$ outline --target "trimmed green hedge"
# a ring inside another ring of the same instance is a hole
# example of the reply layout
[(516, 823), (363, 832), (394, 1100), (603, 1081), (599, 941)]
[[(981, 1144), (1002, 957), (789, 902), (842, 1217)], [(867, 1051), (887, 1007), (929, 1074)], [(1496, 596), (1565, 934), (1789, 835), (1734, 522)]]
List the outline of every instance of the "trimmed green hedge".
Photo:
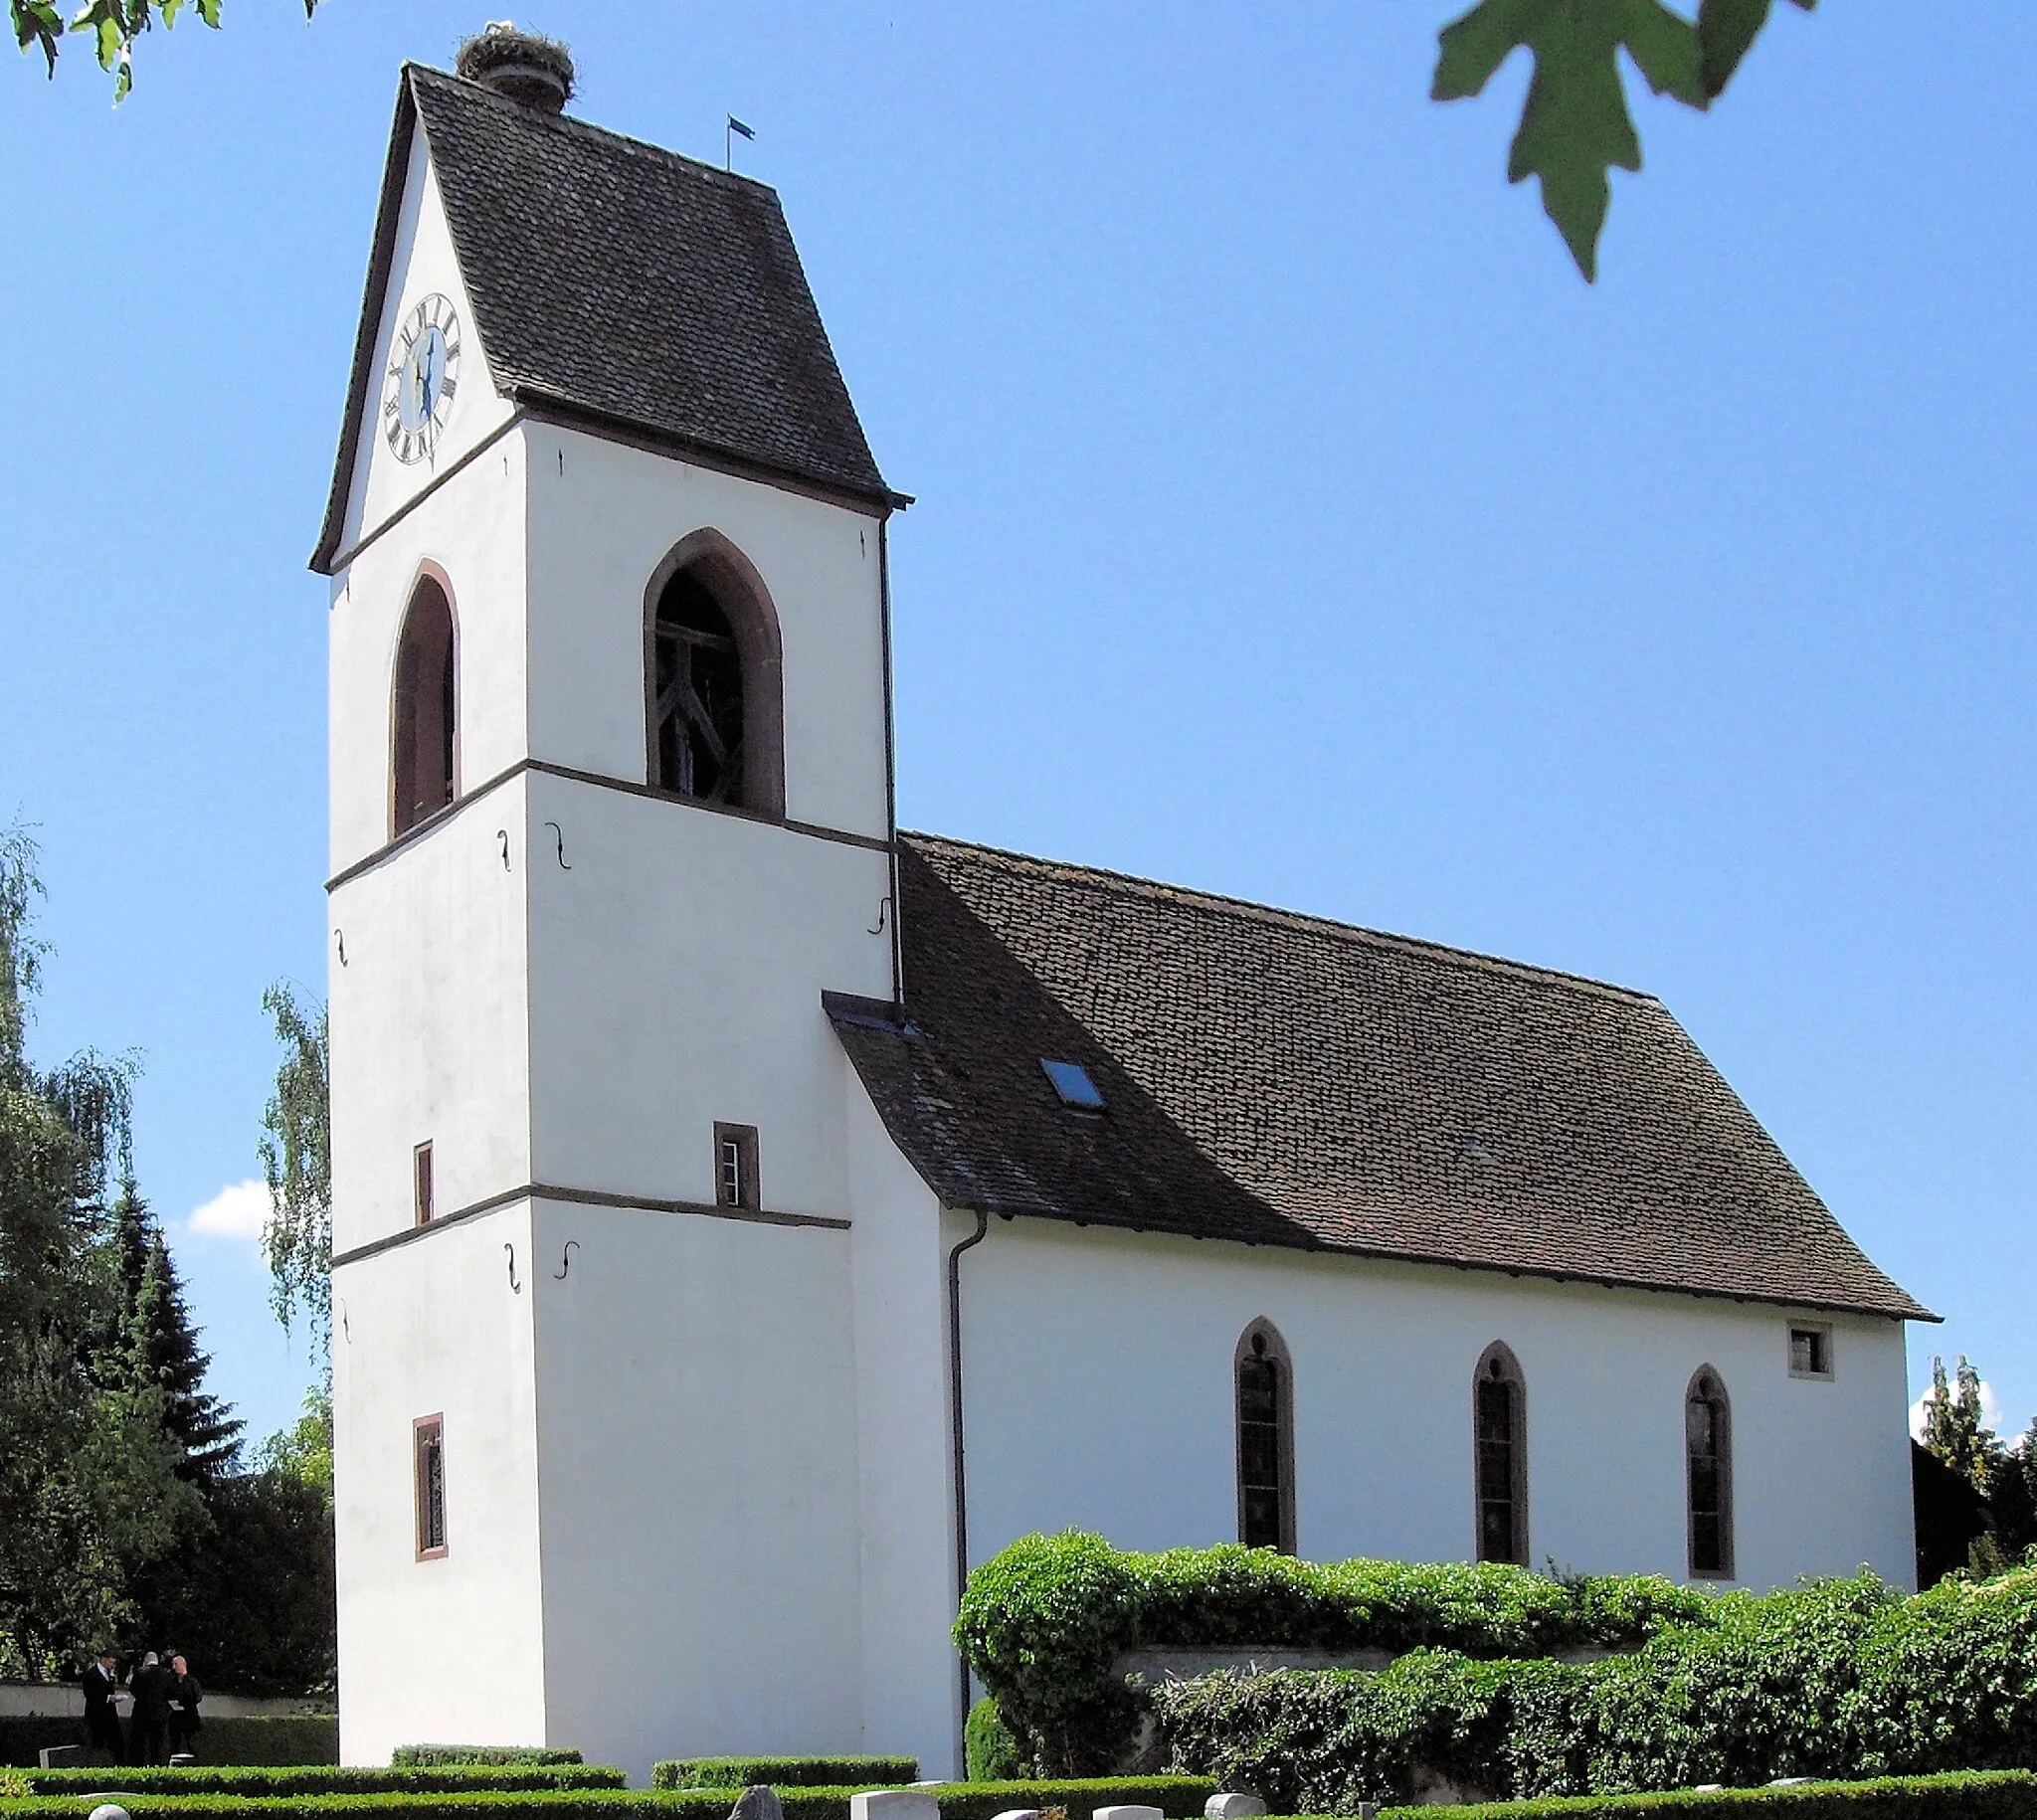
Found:
[(1763, 1820), (2029, 1820), (2037, 1811), (2037, 1778), (2025, 1771), (1997, 1771), (1815, 1784), (1803, 1787), (1677, 1791), (1597, 1797), (1552, 1798), (1519, 1802), (1389, 1810), (1394, 1820), (1710, 1820), (1714, 1816), (1761, 1814)]
[[(338, 1763), (338, 1720), (333, 1715), (289, 1715), (235, 1718), (206, 1717), (197, 1740), (196, 1754), (206, 1764), (294, 1766)], [(86, 1742), (83, 1718), (0, 1717), (0, 1765), (35, 1767), (42, 1747), (81, 1744)]]
[(1149, 1697), (1173, 1765), (1254, 1788), (1274, 1807), (1288, 1813), (1349, 1811), (1357, 1802), (1414, 1800), (1434, 1777), (1497, 1799), (1688, 1788), (1709, 1782), (1744, 1787), (1787, 1776), (1853, 1777), (2023, 1768), (2037, 1762), (2037, 1569), (2023, 1568), (1984, 1582), (1948, 1580), (1920, 1595), (1903, 1596), (1869, 1574), (1768, 1595), (1720, 1598), (1713, 1627), (1664, 1632), (1635, 1653), (1590, 1663), (1483, 1661), (1441, 1651), (1410, 1654), (1387, 1670), (1218, 1674), (1156, 1686)]
[(576, 1765), (584, 1762), (583, 1755), (579, 1749), (527, 1746), (412, 1744), (400, 1746), (392, 1753), (392, 1768), (494, 1765)]
[(1032, 1770), (1044, 1773), (1103, 1769), (1118, 1759), (1136, 1719), (1136, 1701), (1109, 1678), (1113, 1660), (1130, 1648), (1254, 1646), (1345, 1650), (1446, 1648), (1479, 1658), (1529, 1657), (1574, 1647), (1632, 1648), (1661, 1633), (1711, 1626), (1721, 1601), (1713, 1595), (1649, 1575), (1560, 1580), (1504, 1564), (1411, 1564), (1375, 1560), (1315, 1563), (1235, 1545), (1143, 1555), (1116, 1550), (1100, 1536), (1072, 1533), (1021, 1538), (971, 1574), (954, 1634)]
[(653, 1765), (651, 1786), (658, 1789), (743, 1788), (754, 1785), (886, 1787), (908, 1784), (919, 1778), (917, 1758), (876, 1756), (726, 1756), (661, 1760)]
[(118, 1787), (131, 1792), (167, 1795), (227, 1794), (269, 1798), (330, 1794), (443, 1793), (627, 1787), (627, 1777), (621, 1769), (575, 1763), (554, 1764), (480, 1764), (386, 1768), (318, 1765), (297, 1767), (151, 1767), (32, 1769), (20, 1771), (33, 1793), (56, 1795)]
[[(540, 1792), (310, 1795), (291, 1800), (287, 1813), (295, 1820), (481, 1820), (488, 1814), (522, 1820), (727, 1820), (735, 1790), (650, 1791), (561, 1790)], [(926, 1790), (940, 1802), (943, 1820), (990, 1820), (1010, 1808), (1063, 1806), (1077, 1820), (1099, 1805), (1136, 1804), (1157, 1806), (1173, 1820), (1194, 1820), (1217, 1785), (1204, 1777), (1153, 1777), (985, 1784), (945, 1784)], [(278, 1820), (277, 1803), (231, 1795), (166, 1796), (138, 1793), (123, 1803), (135, 1820)], [(846, 1820), (851, 1787), (816, 1788), (794, 1786), (779, 1795), (788, 1820)], [(76, 1796), (0, 1800), (4, 1820), (80, 1820)], [(107, 1771), (104, 1792), (120, 1792), (119, 1772)]]

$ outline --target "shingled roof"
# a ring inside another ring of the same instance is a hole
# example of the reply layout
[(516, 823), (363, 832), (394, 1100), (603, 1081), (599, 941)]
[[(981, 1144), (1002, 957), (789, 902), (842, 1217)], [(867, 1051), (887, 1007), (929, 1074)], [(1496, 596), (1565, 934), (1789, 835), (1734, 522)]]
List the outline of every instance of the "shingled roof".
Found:
[(325, 569), (336, 552), (375, 356), (382, 290), (388, 280), (413, 133), (422, 126), (481, 339), (502, 392), (533, 410), (638, 433), (674, 448), (887, 508), (904, 501), (884, 484), (844, 386), (775, 192), (768, 186), (608, 130), (520, 104), (473, 82), (409, 65), (402, 78), (338, 461), (314, 568)]
[[(1680, 1025), (1655, 998), (1571, 976), (1117, 875), (910, 833), (899, 855), (905, 1007), (830, 996), (829, 1011), (893, 1140), (947, 1205), (1152, 1231), (1917, 1319), (1935, 1319), (1867, 1259)], [(1100, 1116), (1063, 1107), (1040, 1065), (1042, 1057), (1082, 1063), (1108, 1103)]]

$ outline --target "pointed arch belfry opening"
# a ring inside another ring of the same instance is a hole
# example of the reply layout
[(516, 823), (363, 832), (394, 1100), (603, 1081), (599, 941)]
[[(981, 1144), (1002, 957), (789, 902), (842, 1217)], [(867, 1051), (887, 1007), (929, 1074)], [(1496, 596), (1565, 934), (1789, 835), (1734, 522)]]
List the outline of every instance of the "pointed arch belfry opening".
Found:
[(1268, 1320), (1254, 1320), (1240, 1337), (1234, 1355), (1237, 1489), (1239, 1540), (1247, 1547), (1267, 1547), (1292, 1555), (1296, 1550), (1294, 1480), (1293, 1377), (1291, 1358), (1283, 1338)]
[(1731, 1406), (1723, 1381), (1715, 1368), (1706, 1364), (1694, 1374), (1686, 1391), (1685, 1406), (1689, 1574), (1694, 1578), (1731, 1579), (1735, 1577)]
[(442, 572), (428, 564), (415, 583), (398, 640), (392, 688), (391, 745), (391, 837), (400, 836), (455, 801), (459, 788), (458, 689), (458, 636), (450, 589)]
[(1529, 1563), (1528, 1492), (1528, 1451), (1525, 1377), (1515, 1357), (1503, 1342), (1493, 1342), (1480, 1357), (1473, 1378), (1473, 1416), (1476, 1558), (1525, 1565)]
[(723, 534), (706, 527), (682, 539), (657, 567), (646, 592), (647, 780), (654, 789), (700, 803), (781, 819), (785, 816), (782, 649), (777, 614), (755, 565)]

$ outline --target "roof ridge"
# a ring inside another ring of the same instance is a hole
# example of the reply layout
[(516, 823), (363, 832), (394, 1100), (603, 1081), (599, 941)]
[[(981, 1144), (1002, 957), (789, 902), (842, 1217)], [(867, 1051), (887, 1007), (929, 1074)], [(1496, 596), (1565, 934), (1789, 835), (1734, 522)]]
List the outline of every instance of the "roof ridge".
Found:
[(1424, 955), (1452, 965), (1522, 977), (1550, 985), (1601, 994), (1626, 1001), (1660, 1006), (1662, 1001), (1652, 993), (1583, 975), (1253, 901), (1072, 861), (1054, 860), (954, 837), (900, 829), (900, 839), (988, 856), (1045, 873), (1075, 875), (1143, 895), (1184, 900), (1210, 910), (1264, 923), (1301, 929), (1361, 944)]
[(775, 187), (756, 178), (714, 166), (710, 162), (640, 137), (606, 127), (562, 111), (554, 113), (528, 107), (468, 78), (425, 64), (407, 61), (403, 68), (406, 78), (426, 77), (467, 92), (520, 118), (530, 118), (548, 127), (574, 132), (660, 159), (688, 166), (702, 176), (776, 197)]

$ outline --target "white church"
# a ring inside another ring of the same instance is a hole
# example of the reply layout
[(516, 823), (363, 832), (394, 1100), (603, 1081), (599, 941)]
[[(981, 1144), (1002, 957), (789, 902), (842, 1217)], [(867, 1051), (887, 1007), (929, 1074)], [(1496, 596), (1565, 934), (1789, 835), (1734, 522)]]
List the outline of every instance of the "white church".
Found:
[(742, 1751), (914, 1751), (930, 1776), (957, 1768), (965, 1686), (949, 1635), (961, 1574), (1022, 1534), (1080, 1526), (1135, 1549), (1241, 1540), (1318, 1558), (1493, 1559), (1759, 1586), (1858, 1567), (1914, 1582), (1904, 1322), (1933, 1318), (1867, 1259), (1660, 1001), (1639, 992), (1302, 915), (899, 829), (894, 819), (887, 544), (902, 506), (873, 462), (772, 189), (566, 115), (571, 69), (537, 43), (492, 40), (462, 76), (403, 71), (331, 496), (312, 566), (330, 578), (330, 901), (335, 1393), (342, 1753), (372, 1763), (409, 1741), (567, 1743), (644, 1776), (654, 1756)]

